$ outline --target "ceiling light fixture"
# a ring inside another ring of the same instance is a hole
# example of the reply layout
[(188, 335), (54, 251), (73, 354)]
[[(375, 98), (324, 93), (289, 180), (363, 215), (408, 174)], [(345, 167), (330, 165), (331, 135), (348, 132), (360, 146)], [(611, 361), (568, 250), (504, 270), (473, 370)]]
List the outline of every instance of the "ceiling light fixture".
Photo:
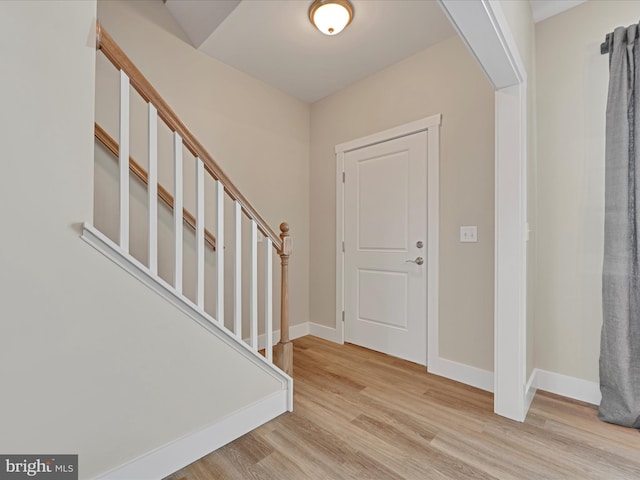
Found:
[(354, 13), (353, 7), (348, 0), (315, 0), (311, 5), (309, 11), (309, 18), (312, 24), (325, 35), (335, 35), (341, 32), (352, 20)]

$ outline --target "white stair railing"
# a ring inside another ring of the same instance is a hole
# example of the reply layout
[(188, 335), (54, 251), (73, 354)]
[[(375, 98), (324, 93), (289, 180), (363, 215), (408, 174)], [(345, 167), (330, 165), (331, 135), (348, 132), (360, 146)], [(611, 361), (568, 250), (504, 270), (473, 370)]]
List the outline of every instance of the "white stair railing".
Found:
[(148, 165), (148, 195), (147, 202), (149, 207), (148, 240), (148, 247), (149, 269), (153, 275), (158, 275), (158, 212), (157, 208), (158, 186), (158, 166), (157, 162), (158, 152), (157, 144), (158, 140), (157, 129), (157, 111), (153, 105), (149, 102), (148, 107), (148, 150), (149, 154)]
[[(119, 105), (119, 143), (115, 141), (96, 123), (96, 137), (119, 158), (119, 224), (118, 245), (128, 256), (131, 229), (129, 212), (130, 192), (129, 171), (147, 184), (148, 218), (148, 274), (159, 278), (159, 242), (157, 197), (173, 208), (173, 289), (186, 302), (191, 302), (184, 294), (183, 254), (184, 250), (184, 223), (194, 228), (196, 260), (195, 302), (191, 305), (206, 316), (205, 304), (209, 294), (215, 297), (215, 314), (209, 319), (238, 340), (243, 342), (242, 321), (242, 302), (248, 307), (249, 333), (247, 343), (254, 352), (258, 352), (259, 299), (258, 288), (263, 287), (264, 356), (269, 362), (273, 361), (290, 376), (292, 372), (292, 346), (289, 340), (288, 274), (287, 269), (291, 243), (286, 222), (280, 225), (280, 235), (275, 233), (240, 192), (147, 80), (102, 27), (97, 25), (97, 47), (119, 71), (120, 82)], [(130, 157), (130, 92), (132, 87), (147, 104), (148, 150), (148, 173)], [(225, 199), (227, 195), (233, 202), (233, 228), (235, 247), (233, 254), (233, 280), (227, 284), (233, 289), (233, 318), (230, 332), (225, 326), (225, 207)], [(173, 198), (158, 182), (158, 117), (173, 134)], [(282, 258), (281, 293), (281, 339), (273, 354), (273, 250)], [(195, 216), (191, 215), (184, 207), (183, 147), (195, 157)], [(206, 198), (205, 190), (207, 173), (216, 182), (214, 239), (205, 228)], [(242, 274), (243, 256), (242, 227), (243, 217), (249, 218), (250, 226), (248, 261), (248, 296), (244, 299)], [(205, 242), (215, 247), (216, 287), (214, 292), (207, 290), (205, 283)], [(259, 232), (264, 237), (263, 278), (259, 279)]]
[(119, 220), (119, 244), (122, 249), (127, 252), (129, 251), (129, 169), (128, 165), (129, 153), (129, 126), (130, 116), (129, 79), (125, 72), (121, 69), (120, 73), (119, 136), (120, 143), (119, 156)]
[[(173, 213), (174, 217), (174, 265), (173, 269), (174, 275), (174, 287), (179, 294), (183, 293), (182, 285), (183, 281), (183, 218), (182, 212), (183, 208), (183, 170), (182, 147), (182, 140), (178, 132), (174, 132), (173, 152), (174, 174), (174, 209)], [(197, 226), (197, 218), (196, 220), (196, 228)]]

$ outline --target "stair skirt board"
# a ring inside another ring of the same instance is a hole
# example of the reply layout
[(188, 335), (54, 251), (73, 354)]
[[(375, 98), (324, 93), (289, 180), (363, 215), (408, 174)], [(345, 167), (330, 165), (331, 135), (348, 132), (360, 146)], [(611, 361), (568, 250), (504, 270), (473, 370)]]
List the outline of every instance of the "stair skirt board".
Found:
[(157, 480), (165, 477), (181, 469), (208, 454), (271, 420), (288, 410), (287, 406), (288, 402), (287, 392), (283, 390), (275, 393), (223, 418), (215, 423), (178, 439), (139, 457), (132, 461), (96, 477), (97, 480)]
[(148, 268), (121, 248), (114, 242), (88, 223), (83, 223), (82, 239), (150, 288), (224, 342), (281, 383), (287, 398), (287, 411), (293, 411), (293, 379), (244, 342), (240, 341), (233, 333), (205, 312), (197, 307), (191, 300), (179, 293), (170, 285), (158, 276), (152, 274)]

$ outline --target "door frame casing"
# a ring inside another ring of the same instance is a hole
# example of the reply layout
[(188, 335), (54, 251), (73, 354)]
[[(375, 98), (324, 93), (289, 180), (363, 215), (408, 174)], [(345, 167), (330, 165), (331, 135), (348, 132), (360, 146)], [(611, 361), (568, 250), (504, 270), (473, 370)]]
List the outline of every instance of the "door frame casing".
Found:
[(344, 286), (344, 253), (343, 249), (344, 235), (344, 157), (347, 152), (417, 133), (427, 131), (427, 299), (427, 365), (437, 362), (438, 355), (439, 269), (439, 134), (442, 114), (437, 114), (340, 144), (335, 147), (336, 161), (336, 341), (344, 344), (344, 313), (345, 309)]
[[(495, 87), (496, 134), (495, 143), (495, 283), (494, 380), (494, 412), (513, 420), (524, 421), (534, 392), (527, 389), (526, 374), (527, 327), (526, 308), (526, 245), (528, 234), (527, 211), (527, 73), (499, 0), (480, 0), (476, 2), (460, 2), (456, 0), (438, 0), (454, 27)], [(343, 342), (344, 336), (342, 313), (344, 307), (341, 244), (340, 234), (336, 236), (336, 341)], [(437, 309), (434, 317), (432, 305), (439, 300), (429, 292), (428, 305), (428, 364), (432, 370), (434, 363), (432, 359), (437, 352)], [(342, 197), (342, 170), (336, 168), (337, 201), (336, 232), (342, 232), (343, 224)], [(337, 155), (337, 163), (344, 161)], [(430, 203), (428, 215), (432, 215)]]

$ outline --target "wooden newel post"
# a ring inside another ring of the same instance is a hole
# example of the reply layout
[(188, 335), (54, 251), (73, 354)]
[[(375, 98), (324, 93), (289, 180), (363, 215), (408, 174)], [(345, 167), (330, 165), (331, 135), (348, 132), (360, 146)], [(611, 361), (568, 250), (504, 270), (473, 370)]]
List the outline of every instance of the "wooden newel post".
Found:
[(282, 370), (286, 373), (291, 376), (293, 372), (293, 345), (289, 337), (289, 292), (288, 269), (289, 259), (292, 249), (292, 240), (289, 233), (289, 225), (284, 221), (280, 226), (280, 237), (282, 241), (282, 248), (279, 253), (281, 260), (281, 320), (280, 325), (281, 337), (279, 343), (276, 345), (274, 355), (274, 363)]

